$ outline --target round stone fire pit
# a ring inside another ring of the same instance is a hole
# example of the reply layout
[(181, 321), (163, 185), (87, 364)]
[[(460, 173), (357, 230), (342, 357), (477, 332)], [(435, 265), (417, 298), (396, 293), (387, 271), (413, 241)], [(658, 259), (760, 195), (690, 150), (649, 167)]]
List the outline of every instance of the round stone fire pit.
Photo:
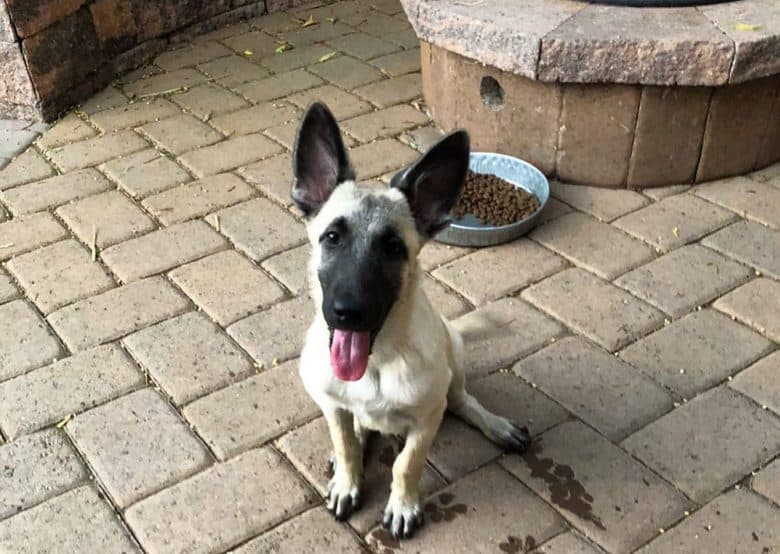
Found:
[(569, 0), (435, 0), (401, 0), (422, 44), (423, 91), (434, 118), (446, 129), (464, 127), (471, 132), (474, 149), (509, 154), (530, 161), (547, 174), (569, 182), (610, 187), (647, 187), (704, 181), (752, 171), (780, 160), (780, 4), (777, 0), (744, 0), (693, 7), (655, 8), (624, 7)]

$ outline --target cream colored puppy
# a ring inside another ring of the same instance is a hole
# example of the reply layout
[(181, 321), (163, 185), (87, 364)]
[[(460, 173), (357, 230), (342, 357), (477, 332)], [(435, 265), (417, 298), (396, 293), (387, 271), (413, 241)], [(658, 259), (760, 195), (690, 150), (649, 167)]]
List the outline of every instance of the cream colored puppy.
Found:
[(424, 243), (449, 222), (449, 214), (461, 190), (468, 167), (469, 139), (464, 131), (453, 132), (431, 148), (419, 161), (396, 175), (388, 189), (380, 191), (357, 184), (336, 121), (326, 106), (315, 102), (304, 115), (295, 145), (293, 199), (308, 217), (308, 235), (313, 248), (309, 274), (317, 313), (307, 335), (300, 361), (300, 374), (307, 391), (320, 407), (329, 426), (334, 452), (334, 475), (329, 485), (327, 507), (338, 519), (346, 519), (358, 505), (365, 443), (368, 431), (404, 437), (404, 446), (394, 463), (392, 486), (383, 522), (396, 537), (408, 538), (423, 521), (418, 488), (427, 453), (447, 409), (479, 429), (490, 439), (508, 450), (522, 451), (530, 440), (526, 430), (488, 411), (465, 390), (463, 345), (459, 331), (435, 310), (423, 291), (417, 256)]

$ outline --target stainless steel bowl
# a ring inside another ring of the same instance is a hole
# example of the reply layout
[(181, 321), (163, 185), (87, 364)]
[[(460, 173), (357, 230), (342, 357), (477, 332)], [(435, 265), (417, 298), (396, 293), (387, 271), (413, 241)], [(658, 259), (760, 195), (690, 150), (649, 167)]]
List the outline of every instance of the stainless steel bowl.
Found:
[(514, 240), (527, 233), (536, 226), (538, 217), (548, 201), (550, 193), (549, 183), (544, 174), (531, 164), (516, 158), (502, 154), (478, 152), (471, 152), (469, 167), (474, 173), (495, 175), (535, 195), (540, 202), (540, 206), (532, 215), (511, 224), (500, 226), (493, 226), (485, 224), (471, 214), (467, 214), (452, 223), (435, 236), (435, 240), (450, 245), (477, 247), (491, 246)]

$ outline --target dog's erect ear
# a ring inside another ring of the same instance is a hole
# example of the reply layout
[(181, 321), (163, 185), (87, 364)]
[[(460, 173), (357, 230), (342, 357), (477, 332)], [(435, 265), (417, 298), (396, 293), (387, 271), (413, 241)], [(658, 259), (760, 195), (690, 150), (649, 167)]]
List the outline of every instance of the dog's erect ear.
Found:
[(296, 138), (293, 156), (293, 167), (294, 181), (292, 191), (292, 197), (296, 204), (307, 216), (317, 211), (327, 200), (332, 192), (339, 183), (356, 178), (350, 165), (337, 122), (325, 104), (316, 101), (309, 107), (304, 115)]
[(418, 230), (425, 239), (430, 238), (447, 225), (451, 219), (450, 212), (454, 206), (462, 189), (468, 169), (470, 152), (469, 137), (465, 130), (457, 130), (442, 139), (428, 150), (426, 154), (414, 164), (396, 174), (391, 180), (390, 186), (400, 189), (406, 197), (413, 213)]

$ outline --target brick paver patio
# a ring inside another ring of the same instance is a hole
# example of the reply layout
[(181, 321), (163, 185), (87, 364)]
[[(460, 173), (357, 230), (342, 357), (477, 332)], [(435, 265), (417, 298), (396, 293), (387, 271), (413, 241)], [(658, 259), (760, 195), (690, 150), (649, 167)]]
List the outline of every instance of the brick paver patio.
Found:
[(527, 423), (538, 440), (525, 456), (504, 456), (477, 432), (447, 417), (423, 477), (427, 526), (410, 542), (399, 543), (377, 526), (388, 489), (395, 444), (379, 439), (370, 447), (363, 507), (346, 525), (334, 521), (323, 508), (329, 440), (323, 421), (298, 382), (296, 358), (311, 311), (304, 280), (307, 250), (302, 220), (289, 203), (290, 151), (298, 118), (311, 99), (324, 99), (340, 118), (358, 175), (379, 185), (439, 136), (421, 102), (418, 43), (396, 0), (339, 3), (262, 17), (200, 37), (124, 78), (54, 125), (0, 174), (0, 553), (350, 552), (660, 552), (780, 552), (780, 167), (714, 183), (637, 192), (555, 184), (543, 226), (515, 243), (477, 251), (431, 243), (422, 254), (426, 288), (440, 309), (453, 319), (484, 311), (507, 323), (508, 332), (469, 346), (471, 387), (487, 406)]

